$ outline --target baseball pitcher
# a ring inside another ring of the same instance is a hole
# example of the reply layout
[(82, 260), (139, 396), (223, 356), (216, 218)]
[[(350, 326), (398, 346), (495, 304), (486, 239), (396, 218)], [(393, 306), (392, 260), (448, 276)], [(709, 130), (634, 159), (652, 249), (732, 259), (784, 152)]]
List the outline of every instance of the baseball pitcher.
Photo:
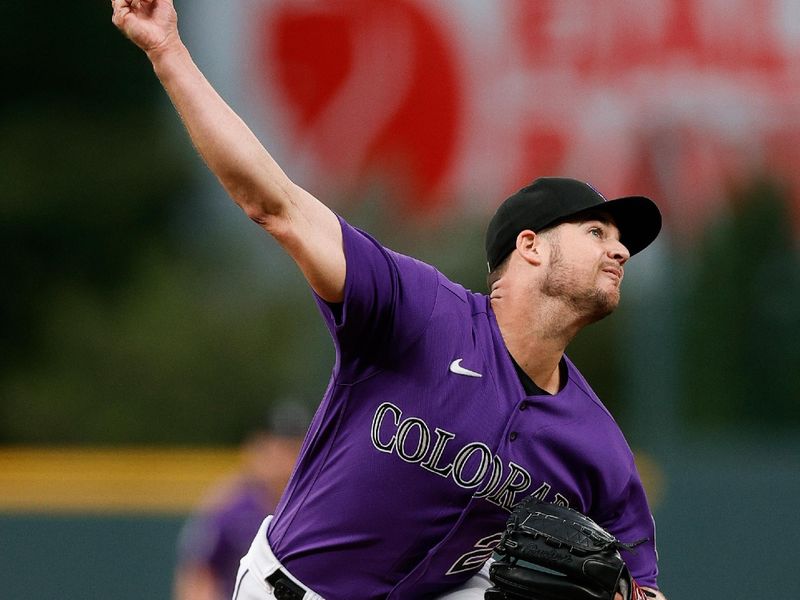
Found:
[[(338, 216), (309, 192), (295, 184), (199, 71), (181, 40), (172, 0), (112, 0), (113, 23), (145, 52), (202, 157), (233, 200), (291, 256), (310, 285), (335, 347), (336, 358), (329, 384), (306, 437), (293, 476), (274, 514), (266, 519), (241, 564), (233, 598), (240, 599), (482, 598), (490, 584), (485, 566), (500, 541), (513, 508), (527, 497), (581, 511), (621, 542), (641, 541), (633, 550), (620, 545), (620, 555), (634, 582), (656, 591), (658, 573), (653, 520), (631, 452), (619, 428), (565, 352), (566, 345), (584, 327), (611, 313), (617, 305), (626, 261), (654, 241), (662, 224), (658, 207), (644, 196), (608, 200), (584, 182), (562, 178), (540, 178), (503, 201), (488, 228), (485, 242), (489, 269), (489, 295), (474, 293), (449, 280), (431, 266), (392, 251)], [(633, 596), (627, 587), (604, 591), (606, 598)]]

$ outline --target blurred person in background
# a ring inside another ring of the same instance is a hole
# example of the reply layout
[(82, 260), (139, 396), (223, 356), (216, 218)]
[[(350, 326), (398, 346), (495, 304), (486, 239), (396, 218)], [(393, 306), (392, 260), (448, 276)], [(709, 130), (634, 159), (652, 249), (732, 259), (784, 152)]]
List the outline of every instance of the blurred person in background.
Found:
[(178, 553), (174, 584), (174, 600), (226, 600), (231, 598), (240, 559), (246, 552), (266, 515), (273, 513), (292, 472), (309, 420), (307, 412), (303, 406), (295, 402), (283, 401), (275, 406), (263, 421), (246, 436), (241, 447), (241, 465), (238, 472), (215, 485), (195, 513), (185, 523), (178, 541)]

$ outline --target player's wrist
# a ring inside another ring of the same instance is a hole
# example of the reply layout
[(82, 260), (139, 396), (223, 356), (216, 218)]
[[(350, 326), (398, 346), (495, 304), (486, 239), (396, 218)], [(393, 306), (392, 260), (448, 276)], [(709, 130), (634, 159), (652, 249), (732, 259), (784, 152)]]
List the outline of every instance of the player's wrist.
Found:
[(657, 597), (654, 591), (651, 590), (638, 585), (635, 579), (631, 577), (629, 581), (629, 590), (626, 596), (624, 595), (625, 600), (651, 600)]
[(170, 94), (177, 82), (183, 80), (191, 72), (196, 69), (189, 51), (179, 38), (170, 43), (162, 45), (147, 52), (148, 57), (158, 78)]
[(176, 59), (184, 58), (188, 57), (188, 51), (176, 31), (166, 37), (163, 41), (144, 51), (151, 62), (157, 69), (160, 64)]

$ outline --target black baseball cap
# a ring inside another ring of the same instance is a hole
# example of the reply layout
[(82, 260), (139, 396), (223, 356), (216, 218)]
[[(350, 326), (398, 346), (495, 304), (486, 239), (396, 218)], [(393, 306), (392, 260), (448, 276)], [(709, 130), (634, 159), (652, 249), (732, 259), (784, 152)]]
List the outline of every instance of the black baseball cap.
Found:
[(587, 183), (569, 178), (545, 177), (537, 179), (508, 198), (501, 204), (488, 226), (486, 234), (486, 249), (489, 271), (495, 269), (515, 247), (519, 232), (528, 229), (538, 232), (558, 222), (590, 210), (601, 210), (612, 217), (620, 232), (620, 241), (628, 250), (631, 256), (642, 250), (655, 240), (661, 228), (662, 220), (660, 211), (653, 201), (644, 196), (632, 196), (608, 200)]

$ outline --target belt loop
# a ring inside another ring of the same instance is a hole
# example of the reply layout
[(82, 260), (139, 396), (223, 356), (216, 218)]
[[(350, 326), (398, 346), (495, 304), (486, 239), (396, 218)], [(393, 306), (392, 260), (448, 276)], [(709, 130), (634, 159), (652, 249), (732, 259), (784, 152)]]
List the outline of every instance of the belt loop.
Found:
[(305, 595), (305, 590), (293, 581), (280, 569), (279, 569), (264, 579), (273, 587), (274, 597), (278, 600), (302, 600)]

